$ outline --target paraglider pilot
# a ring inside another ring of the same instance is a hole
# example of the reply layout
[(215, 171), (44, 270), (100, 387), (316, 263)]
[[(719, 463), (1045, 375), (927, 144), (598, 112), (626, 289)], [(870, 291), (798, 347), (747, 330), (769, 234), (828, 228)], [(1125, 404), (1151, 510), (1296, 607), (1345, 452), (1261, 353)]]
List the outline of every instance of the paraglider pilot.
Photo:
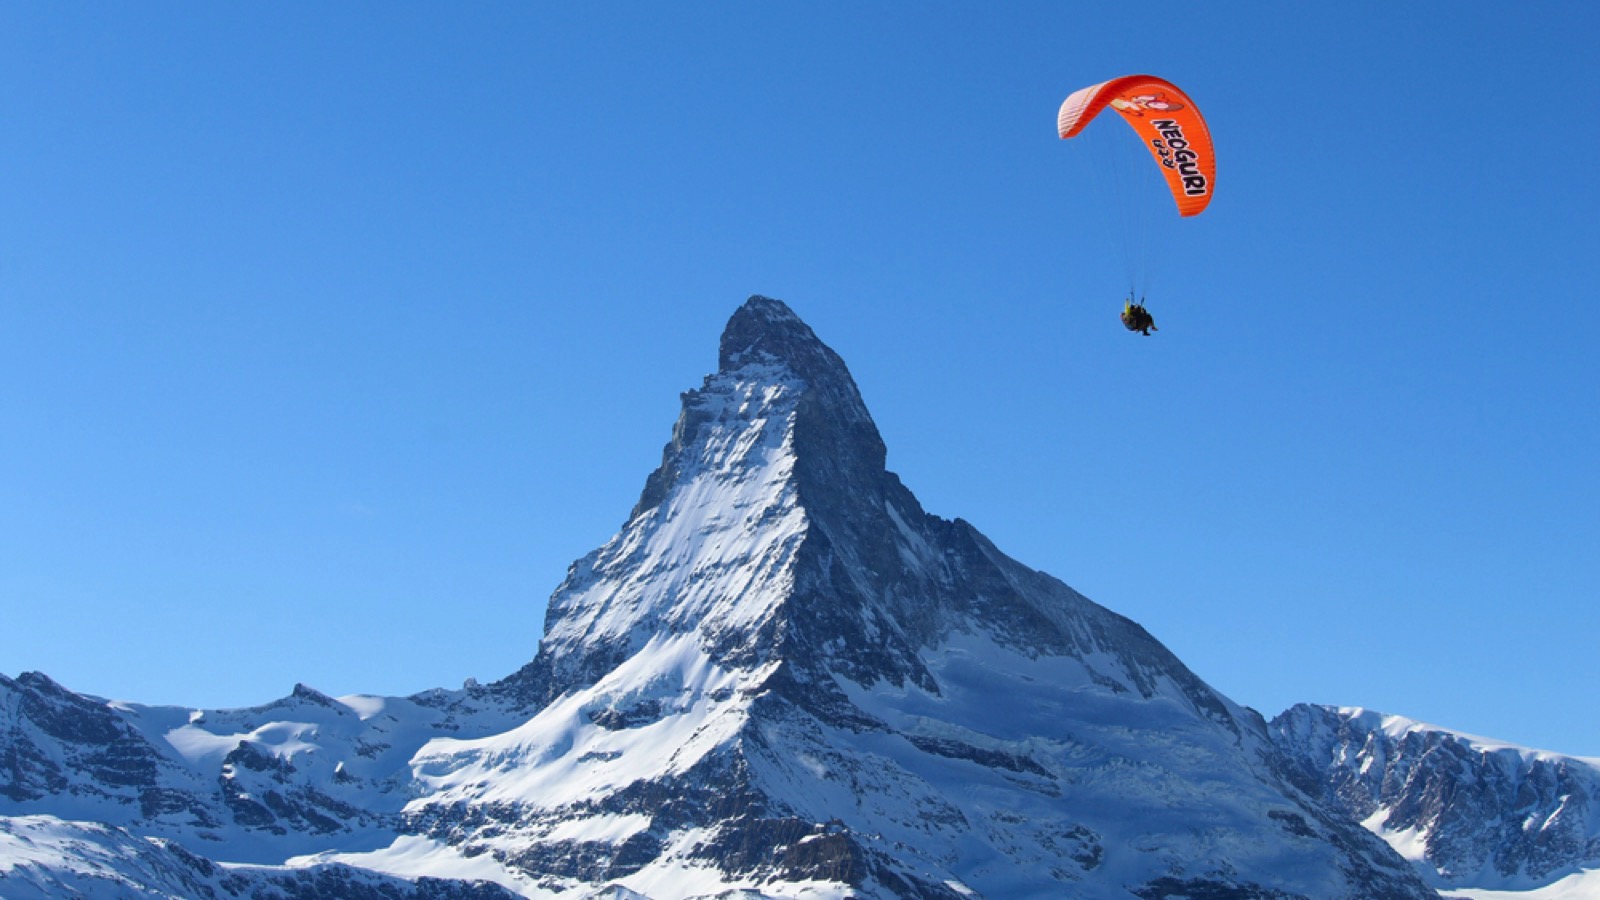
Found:
[(1121, 315), (1121, 319), (1127, 330), (1139, 332), (1148, 337), (1152, 330), (1158, 330), (1155, 325), (1153, 317), (1144, 307), (1143, 302), (1135, 303), (1131, 294), (1125, 301), (1124, 309)]

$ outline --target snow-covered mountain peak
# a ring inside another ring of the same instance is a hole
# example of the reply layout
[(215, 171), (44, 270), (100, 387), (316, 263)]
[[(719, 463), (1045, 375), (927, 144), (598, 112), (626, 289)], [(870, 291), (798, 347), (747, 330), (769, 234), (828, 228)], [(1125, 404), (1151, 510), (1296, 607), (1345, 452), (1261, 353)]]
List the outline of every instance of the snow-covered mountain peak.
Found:
[(861, 467), (860, 477), (876, 478), (882, 475), (885, 459), (885, 447), (843, 359), (816, 336), (812, 329), (781, 301), (754, 295), (733, 314), (722, 333), (719, 352), (719, 375), (770, 367), (789, 373), (804, 385), (800, 414), (799, 448), (804, 455), (844, 454), (848, 461)]
[[(545, 634), (534, 662), (490, 690), (524, 703), (532, 717), (517, 729), (495, 736), (435, 739), (412, 760), (427, 795), (407, 807), (409, 829), (586, 883), (609, 878), (652, 896), (714, 860), (722, 879), (846, 882), (873, 896), (965, 897), (968, 885), (992, 896), (1114, 895), (1112, 884), (1150, 880), (1163, 891), (1220, 891), (1252, 868), (1262, 884), (1295, 885), (1273, 871), (1278, 853), (1300, 854), (1301, 870), (1347, 866), (1352, 875), (1315, 876), (1299, 886), (1332, 897), (1359, 881), (1382, 889), (1362, 896), (1418, 897), (1386, 864), (1335, 860), (1322, 849), (1277, 846), (1285, 828), (1293, 841), (1333, 840), (1360, 858), (1376, 845), (1279, 792), (1264, 721), (1215, 693), (1138, 625), (1095, 604), (1059, 581), (1011, 560), (966, 522), (932, 516), (885, 466), (885, 447), (843, 360), (783, 303), (754, 296), (733, 314), (721, 338), (718, 370), (686, 394), (662, 460), (619, 533), (577, 563), (550, 600)], [(1201, 843), (1128, 831), (1129, 810), (1176, 808), (1217, 830)], [(1217, 805), (1250, 807), (1248, 814), (1217, 816)], [(1079, 879), (1101, 879), (1106, 889), (1079, 890)], [(1022, 859), (1052, 861), (1041, 869), (1017, 866)], [(955, 836), (983, 834), (975, 850)]]
[[(606, 545), (575, 563), (549, 604), (544, 638), (535, 661), (496, 687), (532, 705), (547, 704), (566, 692), (595, 684), (640, 651), (657, 634), (697, 633), (703, 652), (721, 665), (751, 669), (782, 660), (784, 684), (826, 684), (836, 677), (864, 686), (880, 681), (940, 690), (923, 654), (956, 634), (980, 634), (1024, 654), (1061, 653), (1077, 659), (1091, 682), (1147, 697), (1166, 692), (1237, 733), (1236, 712), (1139, 627), (1095, 605), (1060, 582), (1009, 560), (970, 525), (929, 515), (885, 465), (885, 448), (843, 360), (782, 302), (756, 295), (734, 312), (721, 338), (719, 370), (682, 396), (682, 409), (661, 459), (624, 527)], [(825, 692), (803, 691), (813, 704)]]
[(651, 474), (623, 529), (603, 547), (577, 562), (550, 601), (539, 658), (498, 687), (534, 702), (548, 702), (567, 690), (592, 684), (640, 650), (656, 633), (697, 633), (710, 656), (734, 666), (756, 666), (784, 656), (802, 611), (792, 601), (806, 560), (834, 537), (846, 545), (856, 543), (850, 532), (865, 521), (880, 536), (924, 515), (884, 466), (885, 448), (845, 363), (783, 302), (755, 295), (732, 315), (721, 337), (718, 370), (682, 397), (682, 408), (657, 470)]
[(771, 364), (784, 367), (809, 380), (828, 379), (846, 373), (843, 361), (817, 337), (811, 328), (782, 301), (755, 294), (735, 311), (724, 328), (719, 347), (719, 372), (730, 372), (751, 364)]
[(1396, 854), (1352, 821), (1337, 819), (1290, 785), (1262, 718), (1218, 695), (1141, 627), (1008, 557), (967, 522), (931, 516), (885, 466), (885, 447), (845, 364), (782, 302), (754, 296), (733, 314), (721, 338), (718, 370), (686, 394), (659, 466), (616, 536), (574, 564), (549, 603), (545, 633), (530, 665), (499, 683), (401, 698), (330, 697), (303, 685), (275, 704), (234, 712), (103, 705), (38, 679), (0, 680), (0, 755), (24, 775), (0, 800), (20, 814), (67, 812), (226, 852), (229, 861), (278, 862), (339, 873), (349, 865), (410, 877), (440, 873), (493, 880), (526, 896), (915, 898), (1020, 897), (1310, 897), (1417, 900), (1432, 896)]
[(798, 348), (821, 343), (810, 328), (782, 301), (760, 295), (753, 295), (731, 316), (722, 336), (719, 349), (719, 371), (729, 371), (742, 365), (747, 358), (764, 357), (786, 363)]

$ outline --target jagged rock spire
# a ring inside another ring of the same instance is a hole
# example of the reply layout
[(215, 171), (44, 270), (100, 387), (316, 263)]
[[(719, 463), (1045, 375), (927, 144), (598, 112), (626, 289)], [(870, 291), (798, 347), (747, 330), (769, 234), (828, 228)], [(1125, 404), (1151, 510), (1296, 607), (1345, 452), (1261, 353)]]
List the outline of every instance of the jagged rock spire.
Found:
[[(790, 377), (798, 394), (794, 438), (799, 468), (832, 470), (823, 476), (838, 480), (837, 469), (849, 467), (849, 481), (868, 484), (883, 477), (887, 451), (843, 359), (827, 345), (782, 301), (754, 294), (731, 316), (720, 339), (718, 373), (707, 377), (702, 389), (684, 393), (682, 411), (663, 454), (662, 466), (650, 476), (630, 519), (659, 504), (680, 474), (684, 450), (696, 440), (700, 427), (712, 420), (707, 396), (730, 379), (776, 383)], [(727, 425), (726, 411), (721, 409), (721, 424)]]
[[(517, 735), (423, 760), (442, 779), (429, 816), (454, 823), (490, 818), (486, 839), (503, 841), (506, 827), (542, 835), (543, 821), (628, 816), (651, 825), (619, 847), (594, 848), (607, 867), (712, 864), (749, 883), (818, 880), (849, 883), (867, 897), (955, 898), (956, 870), (986, 896), (1304, 896), (1417, 900), (1430, 895), (1398, 859), (1353, 824), (1339, 824), (1289, 791), (1272, 768), (1264, 721), (1213, 691), (1141, 627), (1003, 554), (969, 524), (930, 515), (885, 467), (885, 448), (845, 364), (785, 304), (758, 295), (735, 312), (721, 338), (718, 371), (688, 393), (662, 460), (618, 536), (577, 564), (552, 598), (538, 658), (506, 683), (539, 712)], [(593, 782), (593, 790), (541, 789), (504, 804), (500, 781), (520, 782), (514, 760), (527, 758)], [(493, 822), (495, 805), (541, 811)], [(546, 847), (540, 860), (578, 859), (572, 848)]]
[[(826, 395), (831, 413), (871, 424), (858, 390), (842, 358), (830, 348), (782, 301), (754, 294), (732, 315), (721, 337), (719, 351), (719, 373), (729, 373), (746, 366), (767, 364), (788, 368), (814, 391)], [(877, 437), (874, 425), (873, 438)]]
[(951, 630), (979, 626), (1026, 651), (1088, 656), (1109, 651), (1120, 671), (1096, 676), (1148, 696), (1165, 680), (1199, 710), (1235, 729), (1227, 705), (1143, 629), (1085, 599), (1066, 585), (1009, 560), (967, 523), (930, 516), (885, 465), (885, 447), (845, 363), (785, 303), (753, 295), (732, 315), (720, 339), (718, 372), (687, 393), (670, 441), (622, 531), (606, 545), (578, 562), (552, 597), (538, 659), (502, 684), (540, 703), (598, 679), (636, 653), (653, 632), (696, 632), (723, 662), (753, 664), (782, 659), (792, 674), (813, 681), (836, 674), (861, 684), (884, 680), (938, 690), (919, 653)]

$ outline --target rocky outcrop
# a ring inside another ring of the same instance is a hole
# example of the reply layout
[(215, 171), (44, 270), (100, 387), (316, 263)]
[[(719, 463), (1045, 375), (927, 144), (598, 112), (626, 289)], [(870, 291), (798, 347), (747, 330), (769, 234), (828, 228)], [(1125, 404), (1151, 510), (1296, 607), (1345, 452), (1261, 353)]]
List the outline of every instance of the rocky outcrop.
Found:
[(1301, 704), (1288, 710), (1270, 723), (1275, 740), (1292, 762), (1293, 781), (1347, 816), (1400, 843), (1423, 848), (1418, 862), (1440, 887), (1494, 889), (1545, 885), (1577, 868), (1600, 868), (1600, 819), (1600, 763), (1471, 737), (1398, 717), (1355, 708), (1339, 708)]

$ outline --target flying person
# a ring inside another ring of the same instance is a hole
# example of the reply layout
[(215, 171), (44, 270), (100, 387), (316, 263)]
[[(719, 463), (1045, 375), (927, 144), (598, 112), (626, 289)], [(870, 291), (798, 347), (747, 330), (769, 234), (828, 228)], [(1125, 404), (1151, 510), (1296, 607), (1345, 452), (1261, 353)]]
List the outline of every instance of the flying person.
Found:
[(1121, 319), (1127, 330), (1139, 332), (1145, 336), (1149, 336), (1152, 330), (1159, 330), (1155, 325), (1153, 317), (1146, 309), (1142, 302), (1135, 303), (1131, 294), (1125, 301), (1124, 309), (1121, 315)]
[[(1058, 133), (1063, 140), (1076, 137), (1107, 108), (1115, 111), (1138, 136), (1138, 143), (1128, 142), (1129, 152), (1141, 143), (1149, 153), (1154, 167), (1163, 177), (1181, 218), (1197, 216), (1207, 208), (1215, 191), (1216, 159), (1209, 129), (1193, 99), (1170, 81), (1148, 75), (1128, 75), (1077, 90), (1064, 101), (1058, 112)], [(1121, 317), (1126, 329), (1148, 335), (1157, 329), (1141, 298), (1135, 303), (1135, 292), (1142, 292), (1148, 285), (1135, 281)], [(1151, 251), (1125, 237), (1122, 250), (1131, 272), (1144, 271)], [(1118, 194), (1119, 211), (1130, 216), (1144, 215), (1145, 198), (1132, 192)]]

